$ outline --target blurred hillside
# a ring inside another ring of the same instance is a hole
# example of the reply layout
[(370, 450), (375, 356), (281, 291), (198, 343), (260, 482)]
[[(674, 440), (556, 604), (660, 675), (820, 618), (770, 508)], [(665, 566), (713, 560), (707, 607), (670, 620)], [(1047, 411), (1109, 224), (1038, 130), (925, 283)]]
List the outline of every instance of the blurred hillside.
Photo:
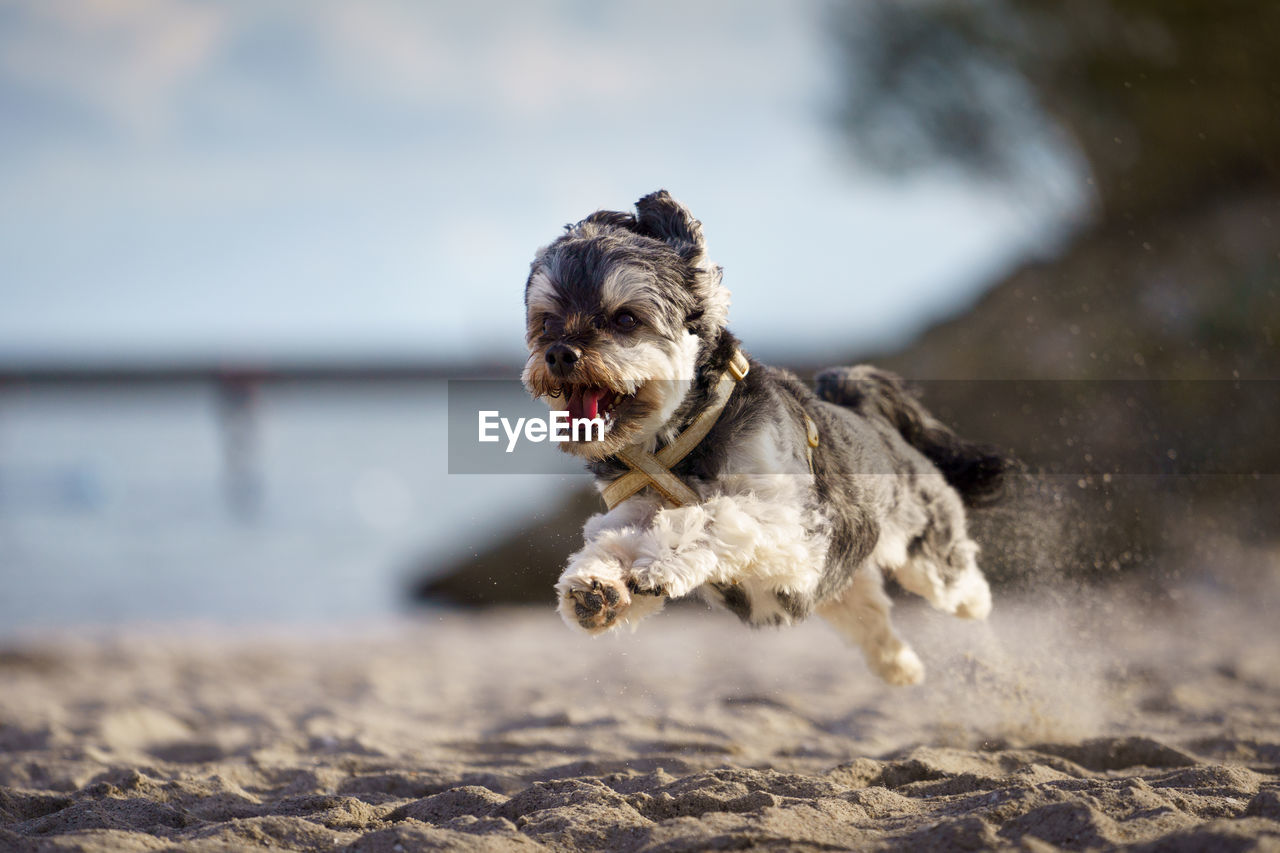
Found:
[[(877, 359), (910, 377), (1039, 380), (1038, 400), (1019, 400), (1014, 383), (931, 387), (931, 405), (961, 430), (1011, 449), (1034, 470), (1059, 472), (1050, 479), (1064, 537), (1051, 564), (1070, 574), (1094, 575), (1142, 565), (1202, 570), (1221, 540), (1274, 538), (1279, 452), (1268, 431), (1280, 416), (1275, 383), (1237, 381), (1280, 379), (1280, 52), (1280, 8), (1272, 4), (1089, 0), (1071, 5), (1023, 2), (878, 4), (848, 9), (836, 21), (851, 84), (843, 113), (845, 129), (858, 154), (889, 170), (947, 167), (1034, 187), (1037, 146), (1067, 145), (1083, 160), (1095, 199), (1092, 222), (1052, 261), (1023, 268), (996, 286), (969, 312), (929, 331), (910, 347)], [(1169, 462), (1154, 469), (1142, 455), (1162, 448)], [(1007, 538), (992, 530), (987, 562)], [(1134, 407), (1134, 397), (1158, 398), (1158, 405)]]
[[(1013, 580), (1032, 570), (1101, 578), (1130, 568), (1202, 572), (1224, 541), (1275, 541), (1280, 497), (1280, 445), (1270, 435), (1280, 417), (1280, 261), (1273, 223), (1280, 220), (1280, 196), (1258, 193), (1216, 199), (1201, 209), (1149, 221), (1139, 237), (1122, 228), (1096, 227), (1056, 261), (1022, 268), (991, 290), (967, 314), (934, 327), (904, 350), (870, 358), (919, 382), (932, 410), (963, 433), (1005, 448), (1032, 472), (1002, 511), (975, 516), (987, 564), (998, 579)], [(1038, 536), (1038, 518), (1056, 518), (1053, 542)], [(1026, 554), (1027, 535), (1054, 552)]]
[(986, 293), (970, 310), (927, 331), (904, 350), (874, 356), (875, 360), (913, 377), (933, 379), (1215, 380), (1280, 378), (1280, 193), (1259, 190), (1216, 197), (1199, 207), (1134, 223), (1100, 224), (1085, 232), (1060, 258), (1022, 268)]
[[(1030, 2), (862, 4), (841, 7), (833, 21), (848, 80), (841, 125), (858, 158), (891, 174), (957, 168), (985, 180), (1036, 190), (1037, 169), (1056, 150), (1080, 159), (1094, 197), (1093, 216), (1056, 257), (1020, 268), (992, 286), (976, 304), (896, 352), (861, 353), (851, 340), (849, 362), (872, 360), (923, 384), (925, 403), (967, 436), (1005, 448), (1026, 466), (1004, 507), (975, 515), (986, 568), (998, 581), (1015, 582), (1051, 573), (1100, 579), (1131, 570), (1212, 572), (1214, 553), (1227, 541), (1274, 541), (1280, 497), (1280, 444), (1269, 434), (1280, 418), (1280, 56), (1280, 5), (1091, 0), (1068, 5)], [(480, 553), (473, 562), (445, 569), (417, 593), (452, 600), (479, 600), (513, 571), (540, 578), (548, 596), (562, 559), (517, 565)], [(553, 530), (570, 541), (582, 518), (581, 503), (521, 534), (530, 540)]]
[(1072, 147), (1088, 171), (1099, 222), (1136, 225), (1200, 208), (1227, 194), (1276, 186), (1280, 173), (1280, 6), (1235, 0), (1210, 5), (1187, 0), (1083, 0), (1068, 6), (1043, 0), (991, 0), (977, 4), (935, 0), (908, 4), (859, 4), (839, 7), (832, 20), (849, 80), (841, 113), (843, 129), (860, 159), (899, 173), (950, 165), (972, 173), (1034, 184), (1040, 146), (1059, 143)]

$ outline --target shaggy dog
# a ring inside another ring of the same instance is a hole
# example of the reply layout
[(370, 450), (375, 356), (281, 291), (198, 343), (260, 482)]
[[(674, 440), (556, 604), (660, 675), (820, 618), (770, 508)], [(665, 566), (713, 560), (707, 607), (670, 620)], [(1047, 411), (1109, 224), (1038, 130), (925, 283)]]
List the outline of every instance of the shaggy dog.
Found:
[(584, 458), (610, 508), (586, 522), (584, 547), (572, 556), (556, 587), (560, 612), (568, 625), (596, 634), (660, 611), (666, 599), (696, 594), (754, 626), (791, 624), (816, 613), (861, 647), (871, 670), (892, 685), (921, 681), (924, 665), (891, 626), (885, 574), (940, 609), (964, 618), (985, 619), (992, 605), (989, 587), (975, 560), (978, 548), (967, 534), (964, 504), (985, 502), (1001, 489), (1003, 459), (959, 438), (925, 411), (894, 375), (866, 366), (828, 369), (819, 374), (813, 391), (792, 374), (748, 359), (726, 326), (730, 299), (719, 268), (707, 259), (701, 224), (664, 190), (639, 199), (635, 213), (594, 212), (536, 254), (525, 290), (529, 358), (522, 377), (528, 392), (576, 420), (599, 419), (604, 429), (561, 447)]

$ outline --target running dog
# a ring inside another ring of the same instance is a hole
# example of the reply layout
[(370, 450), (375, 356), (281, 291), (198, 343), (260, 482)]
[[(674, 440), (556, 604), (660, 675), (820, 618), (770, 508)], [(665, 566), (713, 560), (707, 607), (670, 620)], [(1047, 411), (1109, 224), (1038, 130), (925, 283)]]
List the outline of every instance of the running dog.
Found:
[(720, 268), (708, 260), (701, 224), (664, 190), (640, 198), (634, 212), (594, 212), (537, 252), (525, 289), (528, 359), (521, 378), (529, 392), (575, 420), (603, 421), (604, 426), (560, 447), (585, 459), (609, 510), (586, 522), (584, 547), (572, 556), (556, 587), (560, 613), (569, 625), (595, 635), (659, 612), (666, 600), (696, 594), (753, 626), (792, 624), (816, 613), (863, 649), (869, 668), (891, 685), (921, 682), (925, 667), (892, 627), (885, 575), (941, 610), (969, 619), (984, 619), (992, 608), (989, 586), (976, 562), (977, 546), (966, 533), (965, 506), (993, 501), (1000, 492), (1006, 462), (998, 455), (961, 439), (929, 414), (896, 376), (866, 365), (821, 371), (812, 390), (791, 373), (753, 361), (726, 327), (730, 300)]

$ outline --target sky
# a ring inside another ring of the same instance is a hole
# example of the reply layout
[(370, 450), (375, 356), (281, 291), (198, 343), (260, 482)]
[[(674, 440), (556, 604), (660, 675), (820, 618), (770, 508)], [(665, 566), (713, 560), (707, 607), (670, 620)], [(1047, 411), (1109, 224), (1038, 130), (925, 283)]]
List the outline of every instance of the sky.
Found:
[(808, 359), (896, 345), (924, 326), (963, 308), (999, 273), (1052, 245), (1082, 215), (1084, 177), (1052, 161), (1035, 192), (985, 185), (941, 171), (893, 181), (857, 160), (835, 127), (841, 81), (825, 26), (830, 6), (819, 0), (651, 0), (645, 3), (497, 2), (198, 0), (0, 1), (0, 362), (399, 359), (491, 360), (520, 356), (523, 335), (522, 290), (535, 249), (596, 208), (625, 209), (654, 188), (667, 188), (702, 220), (710, 249), (735, 297), (730, 324), (752, 351)]

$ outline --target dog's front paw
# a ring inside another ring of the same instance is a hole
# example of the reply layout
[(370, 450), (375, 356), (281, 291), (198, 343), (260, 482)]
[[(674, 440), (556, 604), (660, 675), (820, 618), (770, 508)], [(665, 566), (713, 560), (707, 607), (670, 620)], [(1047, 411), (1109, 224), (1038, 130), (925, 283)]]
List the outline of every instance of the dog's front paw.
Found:
[(630, 606), (631, 598), (625, 585), (620, 580), (587, 576), (574, 576), (565, 581), (562, 593), (560, 609), (565, 621), (577, 625), (591, 634), (603, 632), (614, 626)]

